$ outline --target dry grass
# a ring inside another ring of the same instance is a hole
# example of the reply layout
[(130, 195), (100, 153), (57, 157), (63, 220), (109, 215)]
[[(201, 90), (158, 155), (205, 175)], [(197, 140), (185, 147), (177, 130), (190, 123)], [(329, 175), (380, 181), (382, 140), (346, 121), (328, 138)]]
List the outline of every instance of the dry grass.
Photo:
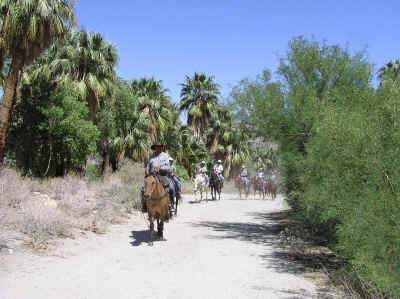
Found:
[(143, 181), (144, 171), (142, 166), (127, 161), (122, 164), (121, 170), (98, 181), (86, 181), (76, 176), (70, 175), (63, 178), (58, 178), (42, 180), (26, 178), (21, 177), (18, 172), (12, 169), (3, 169), (0, 173), (0, 228), (0, 248), (7, 248), (10, 242), (6, 237), (6, 230), (16, 231), (23, 235), (23, 239), (34, 248), (47, 248), (50, 241), (60, 237), (72, 236), (74, 230), (78, 229), (91, 231), (97, 233), (105, 233), (110, 223), (122, 223), (133, 210), (140, 210), (140, 187)]
[(287, 258), (302, 264), (309, 271), (313, 273), (323, 273), (329, 279), (329, 283), (342, 290), (347, 298), (352, 299), (380, 299), (393, 298), (392, 296), (379, 292), (368, 282), (360, 278), (343, 257), (338, 256), (328, 248), (319, 245), (323, 240), (313, 234), (299, 223), (291, 220), (290, 215), (286, 215), (287, 218), (281, 222), (284, 228), (280, 234), (280, 240), (283, 247), (288, 249)]

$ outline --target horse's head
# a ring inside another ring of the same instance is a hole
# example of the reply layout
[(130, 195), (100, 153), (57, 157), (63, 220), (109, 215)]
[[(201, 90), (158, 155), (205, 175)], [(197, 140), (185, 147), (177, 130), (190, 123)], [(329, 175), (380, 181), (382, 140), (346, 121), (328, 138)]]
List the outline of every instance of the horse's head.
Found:
[(149, 175), (145, 177), (144, 182), (144, 194), (143, 194), (145, 199), (156, 198), (158, 198), (165, 192), (162, 186), (162, 185), (158, 179), (155, 175)]
[(156, 185), (156, 180), (154, 176), (153, 175), (149, 175), (145, 177), (144, 182), (144, 198), (146, 199), (150, 199), (152, 194), (155, 189)]

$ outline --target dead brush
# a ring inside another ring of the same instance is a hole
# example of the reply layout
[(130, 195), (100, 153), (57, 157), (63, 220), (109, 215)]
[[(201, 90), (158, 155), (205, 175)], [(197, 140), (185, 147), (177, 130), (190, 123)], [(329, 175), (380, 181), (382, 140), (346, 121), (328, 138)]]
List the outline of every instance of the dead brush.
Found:
[(124, 160), (120, 170), (101, 180), (89, 182), (77, 176), (71, 175), (62, 178), (38, 179), (22, 178), (16, 170), (4, 168), (0, 173), (0, 228), (0, 249), (7, 247), (7, 240), (5, 228), (24, 234), (24, 241), (37, 250), (47, 248), (51, 240), (61, 237), (72, 236), (71, 232), (76, 228), (91, 231), (97, 233), (104, 233), (110, 223), (123, 223), (129, 214), (136, 210), (140, 210), (140, 189), (143, 181), (144, 173), (143, 166)]
[(46, 249), (51, 239), (59, 237), (69, 237), (71, 226), (68, 220), (62, 212), (52, 207), (45, 206), (43, 203), (37, 202), (28, 202), (23, 205), (20, 217), (19, 218), (19, 229), (25, 234), (31, 238), (29, 244), (35, 249)]
[(13, 169), (9, 168), (3, 168), (0, 173), (0, 206), (6, 206), (11, 207), (18, 208), (22, 203), (29, 195), (31, 191), (32, 185), (32, 180), (28, 178), (22, 178), (18, 172)]
[(323, 268), (324, 273), (327, 275), (332, 283), (341, 287), (344, 291), (346, 295), (346, 298), (353, 299), (380, 299), (397, 298), (379, 291), (375, 288), (368, 282), (360, 278), (356, 273), (351, 267), (352, 266), (348, 266), (340, 269), (341, 270), (335, 271), (329, 270), (324, 267)]
[(6, 214), (0, 214), (0, 227), (2, 228), (0, 231), (0, 250), (8, 248), (8, 240), (4, 232), (4, 228), (5, 228), (7, 223), (6, 218)]

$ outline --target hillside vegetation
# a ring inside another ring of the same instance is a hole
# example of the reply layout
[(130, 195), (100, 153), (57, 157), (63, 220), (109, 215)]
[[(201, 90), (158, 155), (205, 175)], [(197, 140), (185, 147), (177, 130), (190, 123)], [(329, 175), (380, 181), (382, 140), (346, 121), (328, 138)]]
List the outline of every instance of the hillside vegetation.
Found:
[[(220, 87), (212, 75), (193, 73), (182, 78), (180, 99), (171, 99), (160, 78), (119, 78), (115, 70), (119, 60), (117, 49), (99, 33), (86, 31), (77, 27), (73, 0), (48, 0), (44, 1), (3, 1), (0, 5), (0, 82), (3, 92), (0, 114), (0, 140), (1, 226), (24, 233), (33, 247), (45, 246), (50, 237), (68, 235), (71, 227), (100, 231), (99, 222), (110, 223), (132, 211), (143, 165), (148, 161), (150, 146), (155, 142), (163, 143), (176, 162), (178, 176), (184, 180), (193, 177), (199, 162), (206, 159), (210, 169), (217, 159), (223, 159), (226, 178), (236, 177), (241, 166), (264, 167), (269, 171), (278, 167), (283, 178), (282, 188), (298, 219), (339, 255), (346, 259), (359, 280), (364, 281), (368, 289), (389, 297), (400, 297), (400, 171), (398, 165), (400, 142), (399, 124), (400, 98), (399, 62), (389, 63), (380, 69), (378, 75), (379, 87), (374, 86), (374, 67), (364, 52), (352, 53), (346, 48), (300, 37), (291, 40), (276, 72), (276, 80), (272, 80), (271, 72), (266, 70), (254, 80), (245, 78), (233, 88), (228, 101), (221, 100)], [(182, 112), (187, 113), (187, 124), (183, 124), (180, 117)], [(7, 247), (7, 237), (1, 237), (0, 246)]]

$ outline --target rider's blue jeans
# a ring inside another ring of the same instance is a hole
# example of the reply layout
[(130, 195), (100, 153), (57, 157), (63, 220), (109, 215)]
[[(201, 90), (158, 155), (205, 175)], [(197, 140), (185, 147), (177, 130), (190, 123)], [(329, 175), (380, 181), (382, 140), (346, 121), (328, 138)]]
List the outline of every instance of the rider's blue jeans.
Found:
[(175, 187), (173, 182), (169, 179), (168, 178), (169, 186), (168, 184), (169, 190), (169, 192), (172, 200), (174, 201), (175, 199)]
[(218, 175), (218, 176), (222, 183), (223, 185), (224, 183), (224, 176), (221, 174)]
[(176, 176), (172, 176), (172, 178), (174, 181), (176, 185), (178, 191), (179, 190), (181, 189), (181, 184), (177, 177)]

